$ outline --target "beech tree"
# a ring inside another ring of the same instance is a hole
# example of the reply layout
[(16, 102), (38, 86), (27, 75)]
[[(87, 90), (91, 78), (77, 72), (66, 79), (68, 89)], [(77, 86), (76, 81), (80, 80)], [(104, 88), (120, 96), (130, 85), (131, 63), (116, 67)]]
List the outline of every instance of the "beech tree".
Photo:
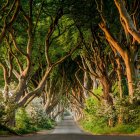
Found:
[[(118, 40), (113, 36), (111, 32), (107, 27), (106, 23), (104, 22), (100, 23), (100, 28), (104, 31), (105, 35), (105, 36), (107, 40), (110, 44), (112, 49), (113, 49), (119, 53), (119, 54), (122, 58), (124, 62), (126, 68), (126, 72), (128, 83), (129, 94), (131, 99), (133, 99), (134, 93), (134, 86), (136, 79), (137, 75), (136, 77), (135, 62), (137, 61), (138, 47), (139, 49), (138, 44), (136, 38), (133, 37), (135, 36), (130, 37), (128, 29), (128, 24), (127, 24), (125, 23), (126, 21), (122, 15), (120, 15), (120, 21), (123, 28), (125, 32), (124, 34), (126, 35), (126, 39), (128, 39), (124, 45), (122, 42), (122, 39), (124, 42), (124, 38), (120, 38), (121, 40)], [(124, 6), (122, 2), (120, 5), (118, 2), (119, 1), (115, 1), (116, 4), (119, 9), (119, 6)], [(134, 15), (133, 19), (136, 21), (137, 20)], [(129, 15), (129, 21), (131, 19), (131, 22), (133, 22)], [(137, 10), (136, 10), (134, 14), (138, 13), (137, 12)], [(124, 11), (127, 12), (125, 8), (124, 10)], [(120, 33), (120, 37), (121, 35), (123, 33)], [(104, 17), (104, 21), (106, 20)], [(120, 13), (120, 8), (119, 11)], [(130, 26), (129, 29), (131, 28)], [(126, 7), (122, 7), (124, 8)], [(128, 23), (128, 20), (127, 22)]]
[[(1, 106), (7, 114), (5, 118), (5, 124), (11, 126), (15, 124), (15, 113), (18, 108), (22, 107), (26, 107), (36, 98), (42, 98), (44, 109), (47, 115), (54, 119), (59, 115), (64, 113), (64, 109), (71, 110), (74, 115), (76, 120), (83, 119), (86, 111), (87, 103), (91, 101), (90, 107), (93, 112), (98, 116), (97, 107), (102, 116), (107, 115), (106, 120), (109, 126), (115, 125), (114, 120), (118, 119), (118, 123), (122, 123), (125, 116), (124, 114), (123, 105), (118, 107), (117, 103), (123, 104), (128, 97), (129, 99), (128, 106), (135, 105), (138, 101), (136, 88), (139, 82), (139, 58), (140, 52), (139, 45), (140, 41), (139, 24), (140, 26), (139, 19), (140, 2), (136, 0), (116, 0), (112, 1), (106, 0), (85, 0), (87, 1), (79, 0), (44, 0), (40, 1), (30, 0), (27, 2), (19, 0), (12, 1), (8, 0), (6, 2), (2, 1), (0, 7), (0, 69), (0, 97), (2, 101)], [(129, 106), (127, 110), (131, 110)]]
[[(75, 40), (76, 44), (73, 44), (73, 48), (72, 49), (70, 45), (70, 50), (62, 56), (61, 54), (55, 61), (51, 59), (50, 52), (50, 48), (56, 44), (52, 44), (54, 40), (57, 40), (68, 28), (61, 30), (59, 26), (58, 28), (59, 21), (62, 17), (64, 15), (63, 10), (63, 4), (59, 5), (61, 3), (54, 3), (52, 2), (50, 3), (55, 5), (58, 4), (58, 6), (53, 13), (50, 12), (51, 15), (47, 15), (46, 9), (44, 9), (46, 4), (50, 4), (44, 2), (40, 3), (36, 3), (32, 0), (31, 0), (27, 3), (22, 3), (21, 2), (19, 11), (20, 11), (18, 19), (18, 23), (15, 22), (13, 26), (7, 31), (9, 31), (7, 35), (3, 40), (3, 47), (7, 46), (8, 54), (8, 58), (6, 55), (6, 62), (3, 58), (1, 61), (1, 65), (3, 69), (4, 73), (4, 77), (5, 85), (4, 92), (5, 100), (10, 100), (15, 103), (16, 103), (16, 107), (20, 107), (25, 105), (30, 102), (33, 98), (39, 95), (43, 90), (46, 84), (47, 79), (49, 75), (53, 69), (55, 67), (62, 62), (68, 57), (76, 50), (80, 43), (80, 39)], [(39, 80), (37, 85), (35, 89), (31, 90), (29, 88), (29, 82), (31, 78), (31, 73), (33, 70), (36, 64), (36, 62), (32, 62), (36, 59), (33, 59), (33, 55), (36, 50), (37, 45), (42, 46), (44, 46), (44, 51), (43, 55), (46, 59), (45, 63), (45, 68), (43, 74)], [(14, 75), (17, 80), (17, 85), (15, 89), (12, 94), (12, 98), (8, 93), (9, 93), (9, 86), (11, 81), (12, 75), (13, 73)], [(38, 41), (39, 33), (38, 35), (39, 28), (42, 28), (43, 26), (43, 30), (40, 31), (44, 32), (44, 34), (43, 43), (37, 42)], [(45, 28), (45, 22), (49, 22), (46, 26)], [(40, 11), (36, 13), (36, 10)], [(10, 118), (14, 121), (12, 117)], [(44, 19), (47, 17), (47, 20)], [(23, 32), (23, 34), (19, 33)], [(6, 44), (5, 43), (4, 41), (6, 41)], [(28, 9), (25, 8), (28, 7)], [(37, 18), (34, 17), (37, 16)], [(41, 44), (36, 44), (39, 43)]]

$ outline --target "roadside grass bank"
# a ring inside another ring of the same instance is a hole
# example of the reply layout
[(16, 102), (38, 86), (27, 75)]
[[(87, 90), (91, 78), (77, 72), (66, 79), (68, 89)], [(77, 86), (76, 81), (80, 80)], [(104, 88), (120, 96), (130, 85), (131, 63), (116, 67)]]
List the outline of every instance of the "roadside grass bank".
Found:
[(97, 124), (97, 126), (95, 123), (87, 122), (89, 121), (85, 122), (84, 120), (80, 120), (82, 121), (79, 121), (79, 123), (81, 127), (85, 132), (93, 134), (97, 134), (98, 136), (98, 134), (113, 135), (140, 135), (140, 126), (138, 125), (134, 125), (136, 126), (121, 124), (122, 125), (117, 125), (113, 127), (111, 127), (100, 125)]
[(6, 127), (4, 128), (0, 127), (0, 136), (4, 136), (17, 135), (32, 134), (34, 134), (39, 133), (44, 131), (48, 131), (48, 132), (54, 128), (55, 124), (55, 122), (54, 121), (50, 122), (53, 124), (49, 125), (47, 126), (49, 127), (44, 127), (40, 128), (42, 127), (37, 127), (33, 126), (29, 128), (15, 128), (17, 127), (10, 128)]
[(53, 129), (56, 124), (55, 121), (47, 117), (49, 116), (45, 115), (41, 112), (34, 113), (33, 116), (29, 115), (25, 109), (26, 108), (21, 108), (16, 112), (15, 121), (15, 126), (13, 127), (10, 126), (10, 128), (8, 125), (0, 124), (0, 135), (20, 135), (24, 134), (35, 133), (42, 130), (48, 130)]

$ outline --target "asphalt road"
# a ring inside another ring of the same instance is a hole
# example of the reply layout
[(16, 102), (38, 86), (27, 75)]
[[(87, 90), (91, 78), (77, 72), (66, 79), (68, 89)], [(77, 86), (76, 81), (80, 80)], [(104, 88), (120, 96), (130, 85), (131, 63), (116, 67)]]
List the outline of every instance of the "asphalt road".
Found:
[(58, 123), (58, 124), (52, 134), (82, 134), (83, 133), (77, 126), (73, 120), (72, 117), (68, 116), (64, 118), (62, 122)]
[(0, 140), (140, 140), (140, 136), (108, 136), (98, 135), (92, 136), (94, 135), (87, 134), (81, 131), (75, 123), (70, 117), (66, 117), (62, 122), (57, 125), (57, 126), (51, 134), (47, 134), (45, 131), (39, 134), (30, 135), (22, 136), (14, 137), (16, 136), (8, 137), (0, 137)]

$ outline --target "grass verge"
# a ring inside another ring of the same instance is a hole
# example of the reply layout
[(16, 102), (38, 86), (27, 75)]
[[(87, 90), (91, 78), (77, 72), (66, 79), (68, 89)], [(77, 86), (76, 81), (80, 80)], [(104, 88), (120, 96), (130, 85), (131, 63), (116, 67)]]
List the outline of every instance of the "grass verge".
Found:
[(118, 125), (114, 127), (100, 126), (94, 125), (88, 122), (82, 121), (79, 122), (79, 123), (83, 129), (84, 130), (87, 132), (94, 134), (111, 134), (109, 135), (113, 134), (120, 135), (125, 134), (140, 135), (140, 127), (138, 126), (127, 125), (121, 124), (123, 125)]

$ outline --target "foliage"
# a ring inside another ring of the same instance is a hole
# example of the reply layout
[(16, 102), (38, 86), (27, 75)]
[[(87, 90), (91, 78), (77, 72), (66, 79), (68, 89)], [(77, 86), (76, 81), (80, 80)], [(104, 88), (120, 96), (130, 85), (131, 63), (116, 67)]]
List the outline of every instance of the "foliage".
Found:
[[(86, 104), (85, 113), (84, 111), (85, 117), (80, 122), (84, 129), (95, 134), (109, 134), (113, 133), (117, 134), (122, 133), (128, 134), (126, 133), (139, 133), (140, 115), (140, 111), (139, 113), (140, 107), (140, 103), (139, 96), (136, 95), (139, 95), (139, 90), (136, 90), (134, 103), (132, 105), (129, 101), (129, 98), (123, 98), (122, 100), (116, 99), (115, 101), (114, 108), (113, 110), (102, 104), (97, 103), (94, 98), (91, 98), (87, 99)], [(119, 124), (118, 122), (118, 118), (120, 111), (120, 107), (122, 111), (121, 113), (123, 116), (123, 120), (122, 124)], [(112, 127), (111, 128), (108, 124), (108, 121), (109, 119), (113, 119), (114, 126)]]
[(4, 123), (3, 122), (3, 118), (5, 114), (5, 110), (3, 100), (2, 93), (0, 91), (0, 124)]
[(55, 124), (54, 120), (50, 119), (45, 112), (43, 108), (42, 101), (39, 97), (39, 99), (36, 98), (27, 108), (28, 114), (29, 115), (31, 119), (31, 123), (37, 128), (44, 129), (42, 128), (46, 129), (50, 129), (53, 128)]
[(53, 128), (54, 124), (54, 121), (45, 116), (43, 116), (45, 115), (39, 112), (37, 112), (31, 116), (30, 115), (25, 108), (20, 108), (16, 113), (16, 127), (14, 129), (17, 133), (22, 134), (34, 132), (38, 130), (45, 129), (49, 129)]
[(0, 93), (0, 124), (5, 126), (9, 127), (8, 124), (8, 119), (9, 121), (11, 117), (12, 117), (14, 109), (15, 109), (15, 102), (14, 104), (11, 100), (7, 101), (4, 101), (4, 99), (2, 95), (2, 93)]
[(35, 129), (31, 122), (31, 119), (28, 115), (25, 109), (26, 108), (21, 108), (17, 110), (16, 115), (16, 130), (17, 128), (18, 132), (23, 133), (29, 132), (34, 129)]
[[(85, 117), (82, 121), (82, 125), (87, 129), (96, 133), (120, 132), (127, 133), (139, 131), (138, 124), (140, 124), (140, 86), (137, 87), (130, 84), (137, 82), (138, 73), (134, 71), (139, 71), (139, 42), (132, 33), (139, 30), (135, 29), (130, 33), (131, 27), (127, 27), (126, 21), (121, 16), (120, 11), (116, 5), (115, 1), (81, 0), (35, 0), (23, 1), (25, 0), (6, 1), (2, 0), (0, 6), (0, 88), (0, 125), (8, 126), (10, 121), (16, 112), (16, 125), (15, 130), (20, 133), (24, 133), (44, 128), (48, 129), (52, 128), (55, 124), (44, 111), (44, 106), (47, 99), (51, 98), (49, 105), (51, 111), (60, 103), (64, 107), (76, 106), (78, 113), (85, 107), (84, 111)], [(139, 18), (140, 5), (137, 0), (126, 0), (125, 5), (120, 5), (124, 7), (132, 19), (131, 23), (139, 27)], [(100, 97), (100, 101), (91, 97), (85, 101), (82, 84), (87, 90), (92, 90), (92, 95)], [(94, 79), (98, 80), (98, 89), (93, 89)], [(121, 125), (118, 122), (120, 113), (123, 116)], [(114, 126), (109, 128), (108, 120), (112, 120)], [(119, 98), (121, 90), (123, 93), (123, 99)], [(131, 90), (137, 88), (133, 96)], [(130, 96), (132, 96), (133, 103), (130, 103)], [(72, 51), (76, 46), (78, 47), (74, 52)], [(76, 73), (79, 78), (79, 83), (76, 77)], [(48, 98), (47, 92), (51, 93)], [(54, 106), (52, 102), (56, 102)], [(80, 110), (78, 104), (80, 104)]]
[[(45, 129), (51, 129), (53, 128), (55, 124), (54, 120), (50, 119), (43, 110), (43, 109), (39, 103), (40, 102), (35, 102), (30, 105), (29, 106), (33, 109), (29, 111), (29, 107), (27, 108), (25, 108), (23, 107), (16, 110), (16, 114), (15, 118), (16, 124), (12, 129), (8, 128), (7, 123), (6, 125), (6, 120), (11, 117), (12, 113), (11, 112), (13, 107), (15, 107), (12, 103), (10, 109), (9, 107), (5, 110), (3, 103), (1, 100), (0, 105), (0, 125), (2, 126), (0, 130), (0, 134), (4, 135), (12, 133), (13, 134), (22, 134), (34, 132), (38, 130)], [(0, 99), (3, 100), (1, 97)]]

